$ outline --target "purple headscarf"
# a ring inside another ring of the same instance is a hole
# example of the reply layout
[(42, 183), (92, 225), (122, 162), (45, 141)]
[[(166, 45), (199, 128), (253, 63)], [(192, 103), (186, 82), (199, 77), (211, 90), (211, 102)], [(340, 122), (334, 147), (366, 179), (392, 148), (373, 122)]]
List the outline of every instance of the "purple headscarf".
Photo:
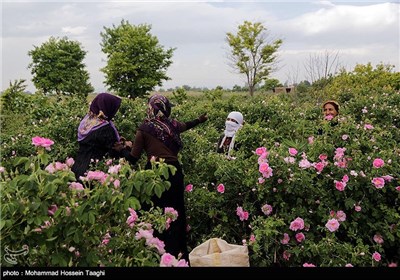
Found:
[(116, 114), (120, 107), (122, 101), (120, 97), (107, 93), (99, 93), (93, 100), (90, 106), (90, 111), (82, 120), (78, 128), (78, 141), (81, 141), (86, 138), (89, 133), (98, 129), (108, 124), (114, 129), (118, 142), (120, 139), (119, 134), (116, 128), (111, 120)]
[(90, 106), (90, 111), (96, 115), (99, 115), (101, 110), (102, 111), (104, 119), (109, 121), (115, 116), (117, 112), (120, 107), (122, 101), (120, 97), (107, 93), (99, 93), (93, 100)]
[(139, 129), (148, 133), (159, 139), (161, 141), (172, 151), (177, 154), (183, 145), (180, 138), (180, 134), (178, 125), (177, 121), (169, 118), (171, 111), (171, 107), (173, 106), (167, 98), (162, 95), (156, 94), (151, 96), (148, 103), (147, 113), (147, 117), (139, 128)]

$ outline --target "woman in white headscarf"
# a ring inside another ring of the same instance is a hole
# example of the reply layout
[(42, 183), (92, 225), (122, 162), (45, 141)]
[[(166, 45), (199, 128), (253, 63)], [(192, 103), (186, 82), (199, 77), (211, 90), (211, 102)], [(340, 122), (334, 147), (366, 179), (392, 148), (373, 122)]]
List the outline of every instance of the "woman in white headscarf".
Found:
[(240, 112), (234, 111), (228, 114), (225, 124), (225, 128), (224, 133), (220, 138), (218, 142), (217, 148), (217, 152), (219, 153), (223, 153), (229, 158), (231, 158), (231, 153), (235, 148), (235, 137), (237, 132), (243, 125), (243, 116)]

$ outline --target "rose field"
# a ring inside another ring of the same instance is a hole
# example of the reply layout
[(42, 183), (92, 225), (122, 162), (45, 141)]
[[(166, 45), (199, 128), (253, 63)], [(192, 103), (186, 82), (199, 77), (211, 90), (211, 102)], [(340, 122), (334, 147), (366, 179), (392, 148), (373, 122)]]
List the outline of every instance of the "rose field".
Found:
[[(387, 66), (357, 65), (351, 72), (343, 71), (328, 80), (325, 86), (313, 85), (306, 90), (287, 93), (258, 91), (252, 98), (244, 92), (234, 92), (218, 88), (194, 93), (181, 91), (164, 93), (176, 104), (171, 115), (181, 121), (189, 121), (206, 112), (209, 118), (206, 122), (180, 135), (184, 144), (180, 157), (185, 175), (185, 194), (188, 223), (189, 251), (211, 238), (218, 237), (229, 243), (248, 246), (250, 267), (301, 267), (306, 266), (329, 267), (391, 267), (400, 265), (400, 73)], [(160, 195), (169, 186), (165, 179), (171, 166), (154, 162), (152, 170), (145, 170), (145, 154), (136, 166), (130, 166), (125, 160), (108, 158), (93, 163), (84, 183), (77, 183), (71, 169), (78, 147), (76, 130), (91, 101), (78, 96), (46, 96), (40, 93), (26, 94), (11, 87), (1, 95), (1, 222), (1, 266), (99, 267), (187, 266), (186, 260), (177, 260), (165, 251), (162, 242), (152, 236), (153, 229), (166, 230), (177, 214), (169, 209), (141, 210), (141, 204), (153, 195)], [(124, 99), (114, 121), (121, 135), (132, 141), (137, 128), (145, 116), (147, 98)], [(241, 111), (246, 122), (236, 137), (239, 148), (230, 159), (216, 152), (216, 144), (224, 128), (226, 115), (232, 111)], [(330, 98), (340, 103), (339, 125), (332, 126), (322, 118), (321, 104)]]

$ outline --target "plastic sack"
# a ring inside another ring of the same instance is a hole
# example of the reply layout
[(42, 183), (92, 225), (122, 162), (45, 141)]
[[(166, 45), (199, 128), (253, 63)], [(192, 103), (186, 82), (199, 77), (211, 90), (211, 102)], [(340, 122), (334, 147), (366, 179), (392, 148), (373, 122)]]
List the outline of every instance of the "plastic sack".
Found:
[(189, 254), (190, 267), (250, 267), (249, 260), (248, 250), (247, 246), (231, 244), (228, 244), (225, 240), (218, 238), (212, 238), (201, 244), (192, 250)]

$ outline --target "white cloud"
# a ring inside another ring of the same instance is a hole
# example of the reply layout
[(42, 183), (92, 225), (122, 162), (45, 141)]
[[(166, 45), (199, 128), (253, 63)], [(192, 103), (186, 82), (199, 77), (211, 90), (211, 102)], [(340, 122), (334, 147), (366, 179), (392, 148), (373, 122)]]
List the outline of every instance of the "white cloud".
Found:
[(397, 4), (391, 3), (386, 3), (362, 7), (358, 6), (351, 6), (347, 5), (337, 6), (333, 5), (328, 8), (321, 9), (314, 13), (306, 14), (295, 19), (295, 25), (303, 29), (304, 34), (309, 35), (318, 35), (325, 32), (340, 32), (344, 31), (349, 32), (357, 32), (361, 30), (371, 30), (375, 32), (394, 26), (398, 21), (399, 12)]
[(84, 33), (87, 28), (83, 26), (72, 27), (70, 26), (65, 26), (67, 27), (62, 27), (62, 32), (73, 35), (80, 35)]

